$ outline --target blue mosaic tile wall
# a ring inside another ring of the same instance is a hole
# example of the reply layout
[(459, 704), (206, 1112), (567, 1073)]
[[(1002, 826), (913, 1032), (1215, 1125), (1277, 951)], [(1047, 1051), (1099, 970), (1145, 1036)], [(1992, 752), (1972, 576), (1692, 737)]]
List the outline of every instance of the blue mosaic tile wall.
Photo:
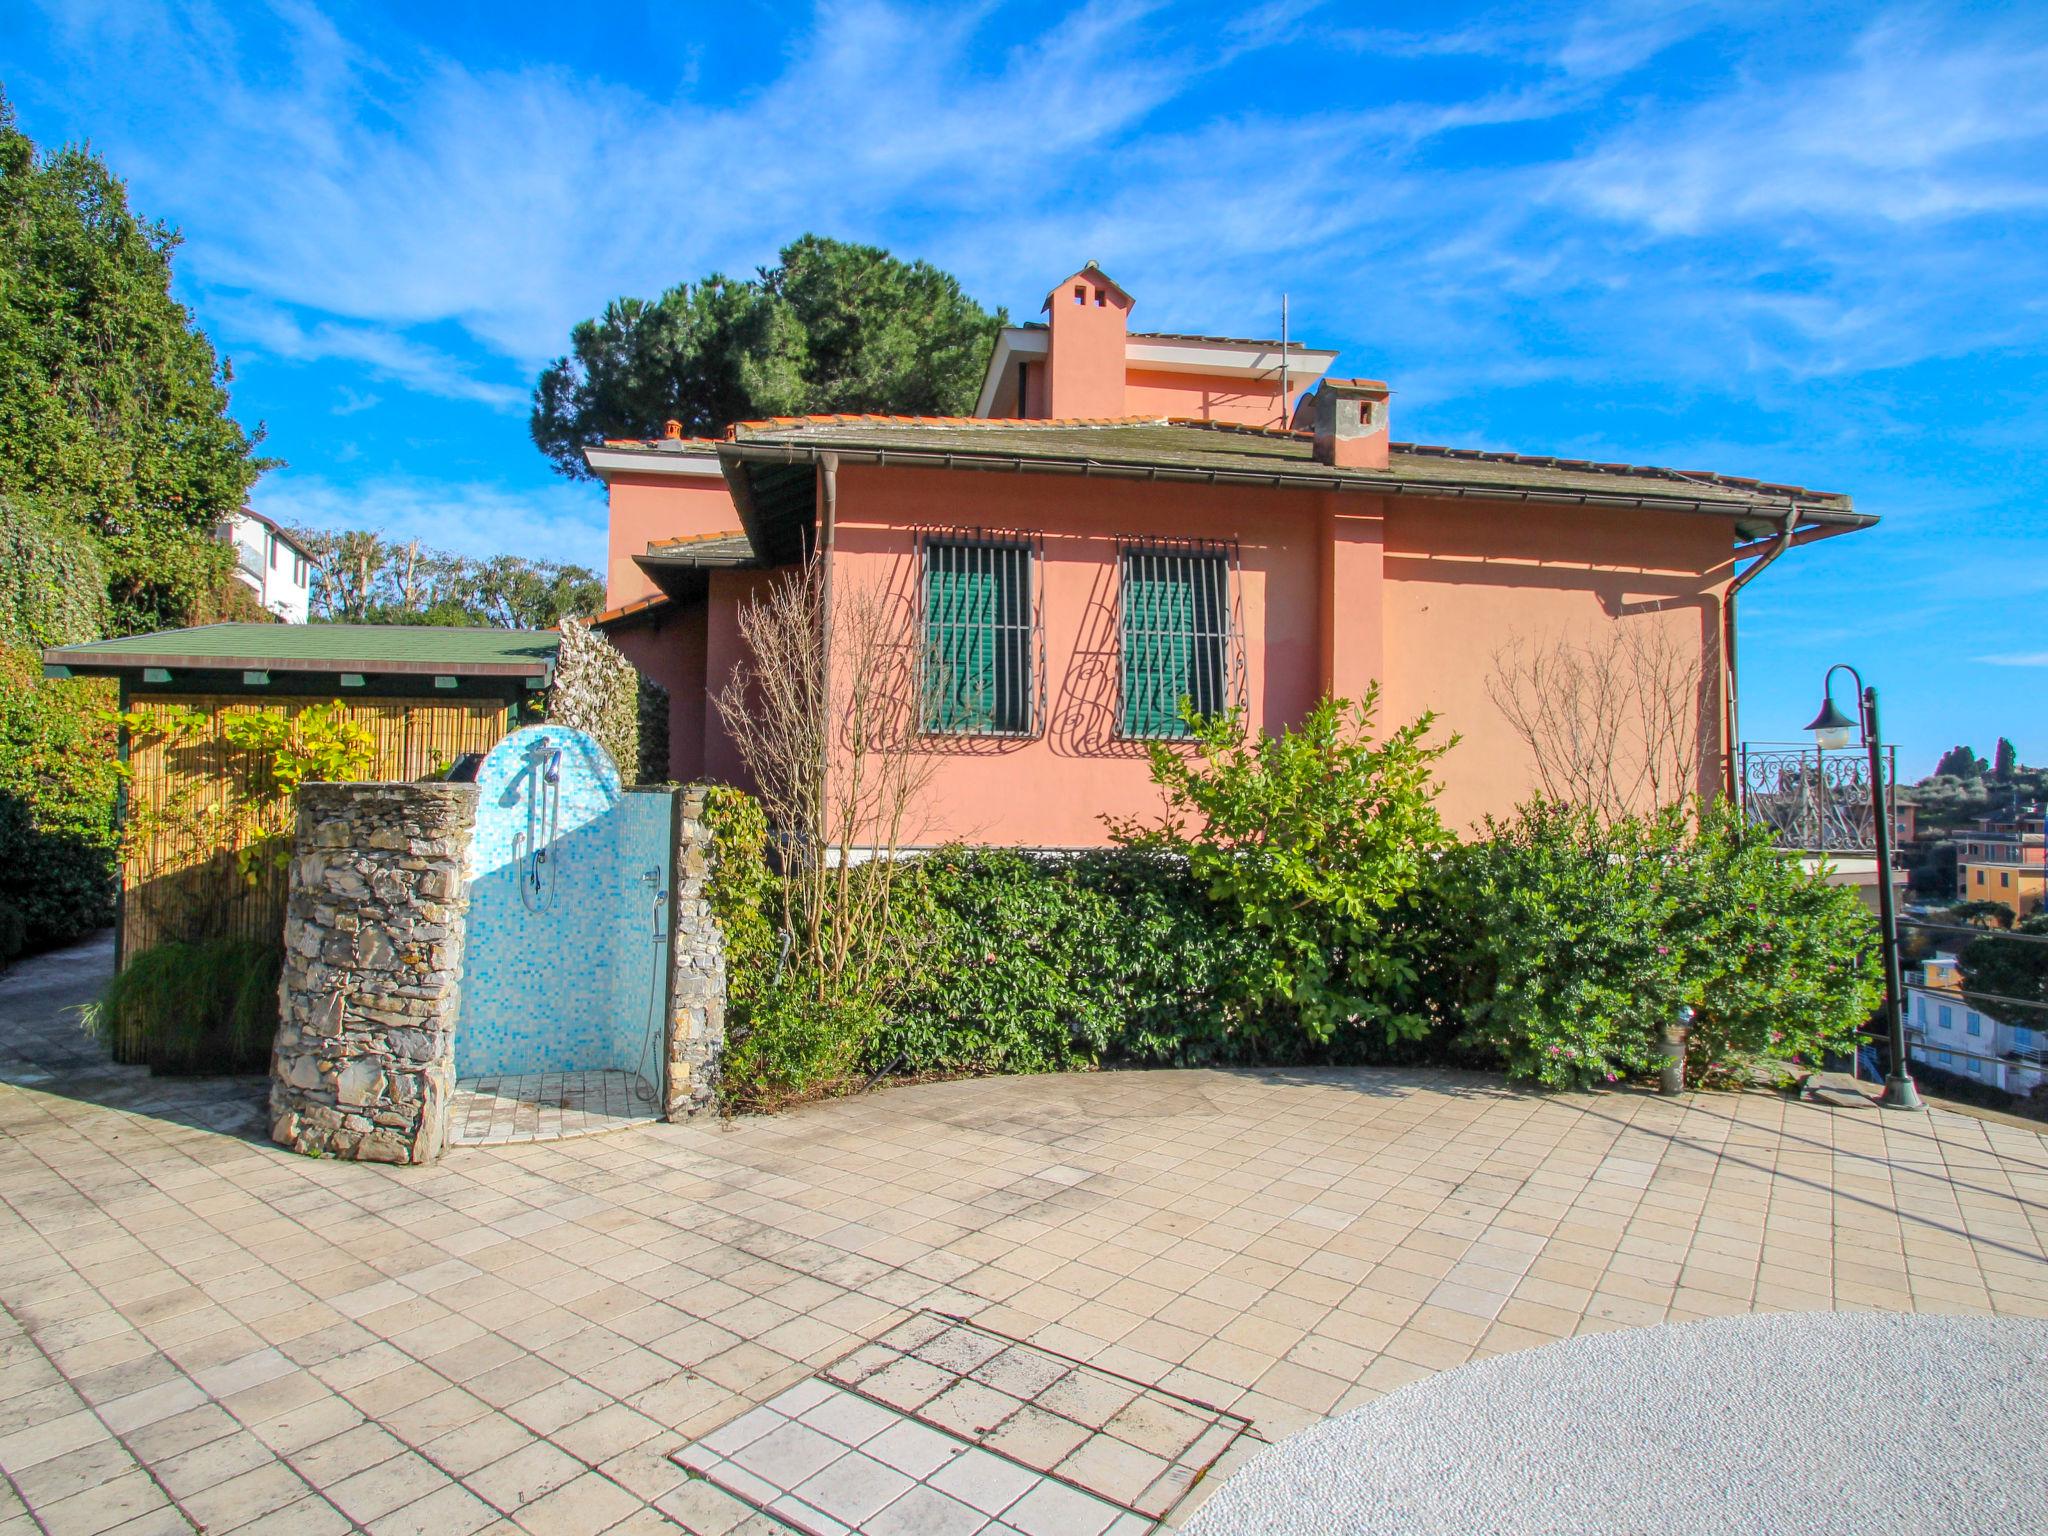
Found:
[[(512, 732), (489, 753), (479, 773), (480, 800), (469, 866), (470, 900), (456, 1050), (457, 1076), (607, 1069), (636, 1070), (644, 1056), (648, 1080), (658, 1088), (662, 1053), (659, 1040), (642, 1050), (649, 1024), (660, 1011), (649, 990), (660, 983), (652, 925), (653, 895), (669, 888), (671, 791), (623, 791), (616, 767), (592, 736), (559, 726), (541, 724)], [(545, 751), (560, 749), (558, 784), (544, 783)]]

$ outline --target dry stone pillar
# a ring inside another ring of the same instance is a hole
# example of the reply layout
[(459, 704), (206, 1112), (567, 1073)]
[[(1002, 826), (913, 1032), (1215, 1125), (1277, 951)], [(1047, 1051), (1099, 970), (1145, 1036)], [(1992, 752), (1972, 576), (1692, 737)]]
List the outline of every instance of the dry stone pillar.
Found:
[(427, 1163), (438, 1157), (445, 1141), (454, 1077), (454, 1046), (467, 900), (465, 865), (479, 793), (474, 785), (436, 783), (305, 784), (297, 794), (295, 845), (290, 871), (279, 1028), (272, 1063), (271, 1114), (273, 1139), (301, 1153), (396, 1163)]
[(674, 1121), (714, 1105), (718, 1070), (725, 1042), (726, 973), (722, 933), (711, 911), (708, 888), (716, 857), (715, 840), (705, 818), (706, 787), (692, 784), (677, 791), (677, 838), (672, 860), (671, 962), (665, 1114)]

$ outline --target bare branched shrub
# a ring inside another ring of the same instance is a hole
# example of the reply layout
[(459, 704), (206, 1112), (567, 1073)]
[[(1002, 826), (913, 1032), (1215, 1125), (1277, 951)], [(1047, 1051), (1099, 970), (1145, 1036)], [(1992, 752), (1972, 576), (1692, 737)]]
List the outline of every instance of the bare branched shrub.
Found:
[(1708, 704), (1700, 650), (1663, 624), (1622, 622), (1591, 638), (1518, 641), (1496, 652), (1487, 693), (1531, 753), (1541, 793), (1548, 799), (1588, 809), (1605, 821), (1647, 813), (1685, 800), (1702, 787), (1702, 723)]
[(916, 750), (915, 675), (911, 614), (886, 589), (842, 584), (831, 596), (829, 620), (822, 568), (815, 558), (779, 579), (740, 611), (739, 626), (745, 654), (714, 703), (740, 754), (782, 850), (784, 921), (818, 976), (820, 990), (865, 989), (874, 977), (902, 848), (922, 827), (917, 818), (937, 760)]

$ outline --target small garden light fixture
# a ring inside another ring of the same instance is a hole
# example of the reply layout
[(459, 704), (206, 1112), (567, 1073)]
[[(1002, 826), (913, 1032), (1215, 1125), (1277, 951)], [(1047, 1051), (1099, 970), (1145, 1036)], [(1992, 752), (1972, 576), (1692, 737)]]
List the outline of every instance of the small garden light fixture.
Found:
[[(1843, 749), (1856, 737), (1868, 751), (1874, 834), (1890, 1060), (1880, 1104), (1905, 1111), (1924, 1108), (1910, 1073), (1905, 1030), (1905, 1011), (1892, 874), (1892, 827), (1883, 767), (1877, 689), (1866, 685), (1854, 667), (1837, 663), (1825, 673), (1823, 706), (1807, 727), (1822, 750)], [(1840, 711), (1831, 694), (1836, 672), (1847, 672), (1856, 684), (1858, 709), (1854, 719)]]

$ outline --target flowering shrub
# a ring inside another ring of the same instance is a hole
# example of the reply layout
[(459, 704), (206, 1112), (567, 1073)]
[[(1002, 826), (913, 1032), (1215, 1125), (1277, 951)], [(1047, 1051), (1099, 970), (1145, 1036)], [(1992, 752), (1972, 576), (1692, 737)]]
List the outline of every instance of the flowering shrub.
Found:
[(1498, 1063), (1511, 1075), (1556, 1087), (1591, 1086), (1657, 1066), (1661, 1027), (1687, 1005), (1697, 1012), (1687, 1049), (1690, 1074), (1710, 1081), (1766, 1056), (1814, 1062), (1845, 1043), (1883, 998), (1876, 924), (1852, 889), (1832, 886), (1775, 850), (1769, 837), (1723, 803), (1604, 823), (1587, 812), (1540, 801), (1447, 858), (1440, 906), (1446, 975), (1463, 975), (1447, 1006), (1462, 1051)]
[(645, 781), (641, 756), (641, 692), (639, 675), (632, 664), (603, 634), (581, 619), (564, 618), (559, 625), (560, 642), (554, 679), (543, 704), (544, 721), (588, 732), (604, 747), (627, 782)]

